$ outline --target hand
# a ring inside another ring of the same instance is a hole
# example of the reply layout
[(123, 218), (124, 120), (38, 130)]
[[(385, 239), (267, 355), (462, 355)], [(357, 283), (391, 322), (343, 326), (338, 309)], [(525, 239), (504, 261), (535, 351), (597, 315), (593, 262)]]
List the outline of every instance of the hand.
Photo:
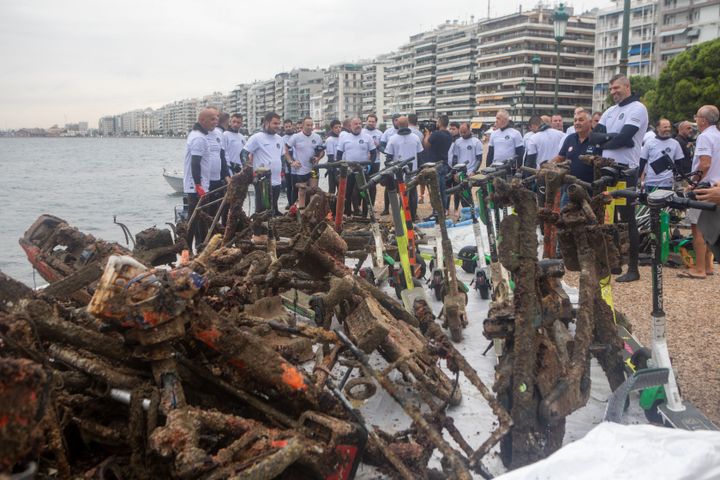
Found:
[(301, 163), (299, 161), (295, 160), (291, 163), (291, 167), (297, 169), (301, 168)]
[(698, 201), (702, 201), (714, 203), (720, 205), (720, 183), (717, 183), (710, 188), (698, 189), (695, 190), (695, 196)]
[(195, 190), (197, 195), (201, 198), (205, 196), (206, 194), (206, 192), (203, 187), (199, 184), (195, 184)]

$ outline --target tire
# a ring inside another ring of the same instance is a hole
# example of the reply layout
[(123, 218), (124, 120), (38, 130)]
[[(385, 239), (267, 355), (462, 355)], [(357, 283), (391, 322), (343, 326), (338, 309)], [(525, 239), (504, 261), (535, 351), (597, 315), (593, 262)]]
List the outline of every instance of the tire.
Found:
[(663, 403), (663, 400), (657, 400), (653, 403), (651, 408), (647, 410), (643, 410), (645, 416), (648, 422), (655, 425), (664, 425), (663, 417), (658, 411), (658, 406)]
[(476, 270), (477, 262), (473, 261), (463, 260), (461, 266), (461, 267), (464, 271), (468, 273), (472, 273)]
[(648, 360), (652, 357), (652, 353), (650, 349), (646, 347), (644, 347), (632, 353), (631, 360), (632, 364), (635, 365), (636, 369), (643, 369), (647, 368)]
[(487, 285), (483, 285), (477, 288), (479, 289), (481, 299), (485, 300), (489, 300), (490, 294), (489, 288)]
[(490, 286), (487, 277), (484, 272), (481, 271), (476, 273), (475, 280), (475, 288), (479, 291), (481, 299), (485, 300), (489, 299), (490, 293)]

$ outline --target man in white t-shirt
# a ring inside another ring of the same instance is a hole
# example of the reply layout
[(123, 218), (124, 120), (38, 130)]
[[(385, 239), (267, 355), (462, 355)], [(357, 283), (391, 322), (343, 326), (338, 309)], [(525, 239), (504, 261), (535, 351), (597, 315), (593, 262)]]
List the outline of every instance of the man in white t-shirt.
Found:
[(561, 115), (557, 113), (552, 115), (550, 124), (551, 128), (552, 128), (558, 131), (563, 132), (563, 120), (562, 115)]
[[(187, 136), (184, 164), (184, 192), (187, 198), (189, 217), (192, 215), (200, 199), (205, 196), (210, 184), (209, 173), (208, 132), (213, 130), (218, 122), (218, 112), (214, 109), (206, 108), (199, 113), (197, 122)], [(193, 228), (188, 233), (187, 240), (188, 246), (192, 250), (194, 240), (196, 248), (204, 240), (208, 226), (199, 221), (194, 223)]]
[(450, 160), (451, 165), (464, 164), (467, 166), (467, 176), (473, 175), (478, 170), (482, 163), (483, 147), (482, 143), (478, 138), (473, 135), (469, 123), (463, 122), (459, 129), (460, 137), (453, 142), (452, 151), (452, 156)]
[[(415, 136), (417, 136), (421, 143), (423, 142), (424, 136), (418, 125), (418, 119), (417, 114), (412, 113), (407, 115), (408, 121), (408, 127)], [(423, 204), (424, 202), (426, 187), (424, 184), (421, 184), (419, 188), (418, 203)], [(421, 152), (418, 157), (418, 165), (420, 166), (424, 163), (425, 159), (424, 160), (425, 153)], [(385, 191), (385, 211), (387, 214), (388, 206), (388, 194), (386, 189)]]
[[(284, 156), (287, 150), (282, 138), (278, 133), (281, 128), (280, 116), (274, 112), (268, 112), (263, 118), (263, 130), (251, 136), (245, 145), (244, 150), (248, 155), (248, 161), (255, 171), (259, 168), (268, 168), (271, 173), (272, 197), (271, 202), (274, 215), (280, 215), (278, 208), (278, 200), (282, 187), (282, 181), (281, 174)], [(264, 210), (261, 188), (256, 188), (256, 213)]]
[[(342, 123), (337, 119), (333, 119), (329, 125), (330, 129), (325, 142), (327, 162), (334, 162), (336, 154), (338, 141), (339, 141), (339, 136), (342, 130)], [(337, 191), (337, 172), (333, 170), (327, 169), (325, 175), (328, 179), (328, 193), (333, 194)]]
[[(288, 203), (285, 208), (286, 210), (290, 208), (291, 204), (290, 199), (292, 198), (294, 186), (292, 182), (292, 169), (289, 162), (283, 156), (283, 169), (282, 180), (284, 184), (287, 200), (288, 198)], [(296, 132), (294, 124), (291, 119), (284, 119), (282, 129), (279, 133), (282, 137), (284, 145), (287, 145), (290, 139)], [(288, 147), (288, 151), (291, 157), (292, 155), (292, 150)]]
[[(349, 132), (345, 132), (339, 136), (336, 157), (337, 160), (345, 160), (349, 162), (374, 162), (378, 151), (371, 137), (362, 132), (362, 123), (359, 117), (353, 117), (350, 121)], [(360, 210), (360, 197), (359, 192), (356, 187), (355, 175), (349, 174), (347, 180), (345, 207), (345, 211), (357, 216), (363, 214)]]
[(499, 164), (516, 156), (521, 160), (524, 155), (523, 139), (519, 131), (509, 126), (510, 117), (506, 110), (502, 109), (496, 113), (496, 128), (490, 136), (486, 165)]
[[(366, 118), (366, 125), (362, 132), (371, 137), (375, 143), (376, 149), (380, 149), (381, 139), (384, 132), (381, 132), (377, 127), (378, 118), (377, 115), (371, 113)], [(380, 162), (381, 160), (379, 155), (377, 155), (375, 160), (371, 166), (368, 177), (373, 175), (380, 170)], [(372, 184), (369, 188), (370, 198), (370, 205), (374, 205), (376, 197), (376, 185)], [(362, 197), (362, 206), (363, 212), (367, 212), (368, 206), (365, 197)]]
[(525, 155), (525, 165), (534, 168), (538, 168), (544, 163), (555, 158), (559, 152), (565, 137), (562, 131), (556, 129), (547, 124), (543, 124), (533, 136), (528, 140)]
[[(630, 81), (626, 76), (619, 74), (612, 77), (609, 82), (611, 95), (615, 104), (605, 111), (590, 138), (591, 142), (600, 147), (604, 157), (613, 159), (619, 164), (634, 168), (639, 166), (640, 154), (643, 138), (647, 130), (648, 122), (648, 115), (646, 107), (640, 102), (638, 95), (632, 95)], [(619, 282), (626, 282), (639, 280), (638, 260), (639, 248), (639, 234), (636, 221), (634, 203), (629, 201), (625, 205), (615, 207), (616, 221), (628, 222), (629, 246), (628, 271), (615, 280)], [(638, 178), (634, 177), (626, 180), (628, 188), (635, 187)]]
[[(408, 117), (402, 116), (397, 119), (396, 125), (397, 127), (396, 134), (391, 137), (385, 147), (385, 153), (387, 161), (397, 160), (401, 161), (411, 158), (415, 159), (409, 165), (412, 171), (418, 170), (418, 159), (420, 154), (423, 150), (423, 146), (419, 139), (412, 131), (409, 127)], [(417, 221), (417, 208), (418, 200), (416, 188), (412, 188), (407, 192), (410, 211), (413, 221)]]
[(237, 173), (242, 169), (243, 163), (241, 156), (242, 150), (246, 142), (245, 136), (239, 132), (243, 125), (242, 116), (236, 113), (231, 116), (227, 130), (223, 133), (222, 142), (222, 148), (224, 151), (229, 170), (233, 173)]
[[(713, 185), (720, 183), (720, 132), (717, 127), (720, 116), (718, 108), (712, 105), (706, 105), (699, 108), (695, 116), (699, 134), (696, 140), (692, 167), (692, 171), (702, 172), (696, 175), (694, 180)], [(693, 268), (686, 272), (681, 272), (678, 276), (684, 278), (704, 278), (708, 275), (713, 273), (713, 255), (706, 245), (706, 240), (698, 226), (701, 211), (692, 209), (686, 213), (691, 222), (695, 255), (696, 260)], [(708, 197), (718, 186), (697, 194), (697, 199), (703, 201), (712, 200)], [(710, 239), (714, 244), (717, 239)]]
[(288, 202), (296, 203), (298, 194), (297, 183), (303, 183), (307, 184), (311, 177), (312, 170), (318, 162), (324, 155), (324, 152), (318, 148), (322, 146), (322, 139), (318, 134), (313, 132), (314, 122), (311, 117), (305, 117), (302, 122), (302, 127), (301, 131), (291, 136), (287, 143), (287, 161), (290, 163), (292, 171), (292, 182), (293, 186), (292, 197)]
[(525, 151), (526, 156), (527, 154), (528, 142), (531, 137), (538, 131), (543, 123), (540, 116), (535, 115), (530, 117), (528, 121), (528, 130), (523, 137), (523, 144)]
[(656, 123), (656, 131), (652, 138), (646, 139), (641, 150), (640, 169), (640, 181), (645, 187), (668, 189), (672, 189), (674, 181), (673, 170), (669, 167), (669, 162), (679, 165), (684, 158), (681, 146), (671, 135), (672, 131), (672, 125), (668, 119), (662, 118)]

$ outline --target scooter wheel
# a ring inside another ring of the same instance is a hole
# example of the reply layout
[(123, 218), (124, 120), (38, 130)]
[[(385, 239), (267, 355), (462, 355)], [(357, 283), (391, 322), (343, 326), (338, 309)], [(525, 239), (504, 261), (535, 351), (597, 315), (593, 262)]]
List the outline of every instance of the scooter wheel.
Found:
[(660, 400), (656, 400), (648, 410), (643, 410), (646, 418), (649, 423), (657, 425), (664, 425), (664, 421), (662, 416), (658, 410), (658, 406), (664, 401), (659, 399)]
[(635, 366), (637, 370), (647, 368), (648, 360), (652, 357), (652, 353), (650, 349), (646, 347), (642, 347), (631, 355), (631, 363)]
[(400, 282), (395, 281), (393, 286), (394, 286), (395, 293), (397, 298), (400, 299), (401, 299), (402, 286), (401, 287)]
[(461, 267), (464, 271), (468, 273), (472, 273), (476, 270), (477, 262), (473, 261), (463, 260), (461, 266)]
[(416, 256), (417, 268), (415, 277), (418, 278), (424, 278), (426, 273), (427, 273), (427, 265), (425, 259), (420, 255), (419, 250)]
[(484, 284), (477, 287), (477, 288), (480, 294), (481, 299), (485, 300), (489, 299), (490, 294), (489, 290), (489, 286), (486, 284)]

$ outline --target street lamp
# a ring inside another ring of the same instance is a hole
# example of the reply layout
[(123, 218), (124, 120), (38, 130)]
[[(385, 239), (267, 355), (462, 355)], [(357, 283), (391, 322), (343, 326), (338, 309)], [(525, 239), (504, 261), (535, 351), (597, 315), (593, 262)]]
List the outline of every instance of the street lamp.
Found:
[(532, 115), (534, 116), (536, 113), (536, 106), (537, 84), (537, 78), (539, 74), (541, 59), (539, 55), (535, 54), (532, 58), (532, 72), (534, 79), (534, 85), (533, 102)]
[(511, 105), (511, 119), (514, 123), (514, 117), (516, 112), (515, 109), (518, 102), (516, 97), (512, 97), (510, 107)]
[(521, 105), (520, 110), (521, 118), (520, 122), (521, 126), (521, 131), (524, 131), (523, 125), (524, 121), (524, 101), (526, 90), (526, 82), (524, 78), (523, 78), (520, 83), (520, 92), (521, 96), (520, 101)]
[(554, 35), (557, 45), (556, 71), (554, 105), (554, 113), (558, 113), (559, 76), (560, 72), (560, 49), (561, 43), (564, 39), (568, 22), (569, 16), (565, 10), (564, 5), (560, 2), (558, 9), (553, 13)]

